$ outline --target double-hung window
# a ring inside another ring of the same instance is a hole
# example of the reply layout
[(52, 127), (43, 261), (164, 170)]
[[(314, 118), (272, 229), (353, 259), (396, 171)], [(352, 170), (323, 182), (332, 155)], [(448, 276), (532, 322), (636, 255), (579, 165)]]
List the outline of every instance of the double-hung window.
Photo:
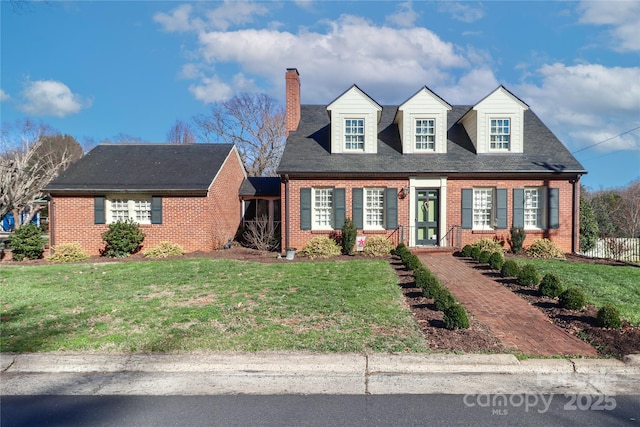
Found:
[(435, 150), (435, 119), (415, 119), (415, 146), (416, 150)]
[(333, 188), (313, 188), (313, 206), (312, 210), (313, 214), (313, 229), (333, 229)]
[(385, 202), (385, 188), (365, 188), (364, 191), (365, 196), (364, 211), (364, 229), (384, 229), (385, 225)]
[(345, 150), (357, 150), (364, 151), (364, 146), (365, 132), (364, 119), (360, 118), (355, 119), (345, 119), (344, 124), (344, 132)]
[(494, 207), (494, 188), (473, 188), (473, 229), (484, 230), (489, 230), (493, 229)]
[(502, 118), (498, 119), (490, 119), (490, 150), (510, 150), (510, 140), (511, 132), (510, 119), (506, 118)]
[(540, 196), (540, 192), (538, 188), (524, 188), (524, 225), (525, 229), (531, 229), (540, 228), (542, 223), (541, 213), (542, 201)]
[(111, 223), (122, 221), (132, 220), (140, 224), (151, 224), (152, 207), (151, 204), (151, 197), (138, 196), (140, 197), (124, 199), (126, 198), (107, 198), (108, 222)]

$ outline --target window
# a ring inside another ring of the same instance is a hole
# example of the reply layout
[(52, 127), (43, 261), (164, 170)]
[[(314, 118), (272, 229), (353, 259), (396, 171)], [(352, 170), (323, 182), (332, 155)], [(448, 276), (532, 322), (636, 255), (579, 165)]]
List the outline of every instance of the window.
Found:
[(416, 150), (435, 150), (435, 119), (417, 119), (415, 122), (415, 146)]
[(493, 219), (494, 218), (493, 209), (494, 205), (493, 198), (494, 189), (490, 188), (475, 188), (473, 191), (473, 229), (485, 230), (489, 230), (493, 229)]
[(313, 229), (331, 229), (333, 226), (333, 188), (313, 188)]
[(384, 202), (385, 198), (385, 188), (365, 188), (365, 203), (364, 208), (365, 212), (364, 215), (365, 219), (364, 226), (365, 229), (384, 229), (384, 220), (385, 206)]
[(495, 150), (509, 150), (510, 146), (510, 119), (490, 119), (490, 149)]
[(540, 208), (542, 203), (539, 190), (536, 188), (526, 188), (524, 191), (524, 227), (529, 229), (540, 228), (541, 222), (540, 214), (541, 214)]
[(345, 119), (345, 126), (344, 130), (345, 140), (345, 150), (364, 150), (364, 119)]
[(128, 199), (119, 198), (109, 199), (107, 204), (108, 212), (108, 222), (113, 223), (119, 221), (126, 221), (130, 219), (140, 224), (151, 224), (152, 208), (151, 197), (145, 197), (141, 196), (136, 198)]

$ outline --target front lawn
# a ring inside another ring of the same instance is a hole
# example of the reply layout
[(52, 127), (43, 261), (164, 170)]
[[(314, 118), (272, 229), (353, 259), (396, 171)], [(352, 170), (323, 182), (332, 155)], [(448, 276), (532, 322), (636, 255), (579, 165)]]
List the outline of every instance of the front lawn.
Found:
[(558, 260), (529, 259), (517, 261), (521, 265), (528, 263), (534, 264), (541, 275), (548, 273), (555, 273), (562, 281), (564, 288), (575, 285), (583, 291), (588, 303), (600, 307), (607, 303), (611, 303), (618, 307), (622, 318), (629, 320), (632, 325), (640, 326), (640, 268), (632, 266), (610, 265), (580, 262), (573, 262)]
[(365, 260), (267, 264), (219, 259), (195, 258), (165, 261), (33, 266), (3, 266), (0, 270), (1, 339), (0, 352), (14, 352), (92, 350), (120, 352), (162, 352), (202, 350), (227, 351), (301, 350), (323, 352), (354, 352), (427, 351), (427, 346), (418, 327), (404, 304), (395, 273), (386, 260)]

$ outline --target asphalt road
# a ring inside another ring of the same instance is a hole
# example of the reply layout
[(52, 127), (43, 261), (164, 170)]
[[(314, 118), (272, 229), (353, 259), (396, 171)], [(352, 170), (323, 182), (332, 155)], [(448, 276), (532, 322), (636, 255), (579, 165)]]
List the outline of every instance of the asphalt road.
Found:
[(4, 427), (25, 426), (294, 426), (554, 426), (640, 426), (640, 396), (548, 395), (430, 395), (341, 395), (237, 395), (201, 396), (1, 396), (0, 424)]

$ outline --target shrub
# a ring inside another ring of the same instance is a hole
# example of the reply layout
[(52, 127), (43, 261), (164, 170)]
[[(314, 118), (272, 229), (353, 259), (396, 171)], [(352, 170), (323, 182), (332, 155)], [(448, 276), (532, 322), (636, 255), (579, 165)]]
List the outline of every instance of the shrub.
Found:
[(405, 257), (405, 261), (404, 263), (406, 267), (410, 270), (415, 270), (423, 265), (417, 255), (410, 253), (409, 254), (409, 255)]
[(501, 275), (504, 277), (516, 277), (518, 276), (520, 272), (520, 268), (518, 264), (514, 261), (512, 260), (506, 260), (503, 264), (501, 270)]
[(519, 227), (512, 227), (510, 230), (511, 239), (510, 244), (512, 252), (517, 254), (521, 252), (523, 247), (524, 241), (526, 237), (526, 233), (524, 229)]
[(433, 289), (435, 295), (433, 295), (434, 301), (435, 306), (437, 310), (442, 311), (446, 310), (446, 308), (457, 303), (454, 297), (449, 290), (445, 288), (440, 285), (436, 288)]
[(547, 296), (553, 298), (557, 297), (561, 294), (563, 290), (560, 279), (555, 274), (551, 273), (546, 273), (542, 279), (539, 286), (539, 290), (543, 296)]
[(551, 258), (564, 258), (564, 253), (559, 249), (557, 245), (548, 239), (544, 238), (545, 239), (536, 239), (532, 244), (526, 251), (526, 255), (536, 258), (550, 259)]
[(424, 288), (426, 285), (428, 281), (430, 276), (432, 275), (431, 272), (424, 267), (423, 266), (418, 268), (413, 272), (415, 283), (417, 287)]
[(25, 259), (37, 259), (41, 258), (44, 251), (44, 240), (40, 228), (36, 225), (31, 223), (20, 226), (9, 238), (9, 246), (11, 247), (13, 259), (17, 261), (21, 261)]
[(614, 305), (610, 304), (606, 304), (598, 310), (597, 317), (597, 322), (599, 326), (609, 328), (620, 328), (622, 324), (620, 317), (619, 310)]
[(561, 293), (559, 297), (559, 303), (561, 307), (571, 310), (581, 310), (587, 302), (583, 293), (579, 288), (575, 287), (571, 287)]
[(517, 277), (519, 283), (524, 286), (533, 287), (537, 286), (540, 282), (540, 276), (536, 268), (533, 264), (525, 264), (521, 269)]
[(141, 231), (139, 225), (132, 220), (120, 221), (110, 224), (108, 230), (102, 233), (102, 240), (106, 243), (105, 248), (102, 252), (104, 256), (121, 258), (126, 257), (136, 252), (145, 238), (145, 234)]
[(469, 244), (466, 244), (462, 249), (462, 255), (466, 257), (471, 257), (473, 246)]
[(163, 241), (154, 247), (146, 249), (142, 252), (145, 257), (152, 258), (165, 258), (173, 256), (180, 256), (184, 255), (184, 249), (179, 245), (171, 242)]
[(300, 252), (311, 259), (316, 258), (327, 258), (340, 255), (341, 253), (341, 247), (332, 239), (325, 236), (319, 236), (311, 239)]
[(376, 257), (383, 256), (388, 256), (391, 252), (393, 248), (392, 244), (386, 237), (382, 236), (372, 236), (367, 239), (365, 245), (363, 249), (363, 253), (368, 256), (372, 256)]
[(395, 254), (399, 256), (400, 253), (408, 250), (403, 242), (400, 242), (396, 247), (394, 251)]
[(491, 254), (488, 262), (491, 268), (494, 270), (500, 271), (504, 263), (504, 258), (502, 254), (498, 252), (495, 252)]
[(458, 329), (465, 329), (469, 328), (470, 324), (467, 314), (463, 307), (459, 304), (452, 304), (444, 310), (443, 320), (446, 328), (451, 330)]
[(73, 242), (69, 243), (64, 243), (53, 246), (53, 255), (49, 259), (49, 261), (58, 262), (75, 262), (84, 260), (89, 258), (81, 246), (79, 242)]
[(269, 219), (267, 215), (262, 215), (254, 220), (248, 221), (241, 235), (243, 244), (256, 250), (265, 251), (270, 251), (278, 248), (280, 243), (280, 237), (276, 225), (271, 221)]
[(481, 263), (487, 264), (492, 254), (491, 252), (485, 250), (481, 252), (479, 257), (478, 260)]
[(478, 261), (482, 252), (482, 251), (479, 247), (475, 246), (474, 246), (471, 251), (471, 256), (474, 260)]
[(503, 252), (503, 248), (500, 242), (497, 241), (490, 238), (484, 238), (478, 240), (471, 245), (474, 247), (478, 247), (481, 251), (498, 252)]
[(357, 230), (351, 218), (346, 218), (343, 225), (342, 230), (342, 249), (345, 254), (349, 255), (353, 254), (354, 247), (356, 242), (357, 234)]

